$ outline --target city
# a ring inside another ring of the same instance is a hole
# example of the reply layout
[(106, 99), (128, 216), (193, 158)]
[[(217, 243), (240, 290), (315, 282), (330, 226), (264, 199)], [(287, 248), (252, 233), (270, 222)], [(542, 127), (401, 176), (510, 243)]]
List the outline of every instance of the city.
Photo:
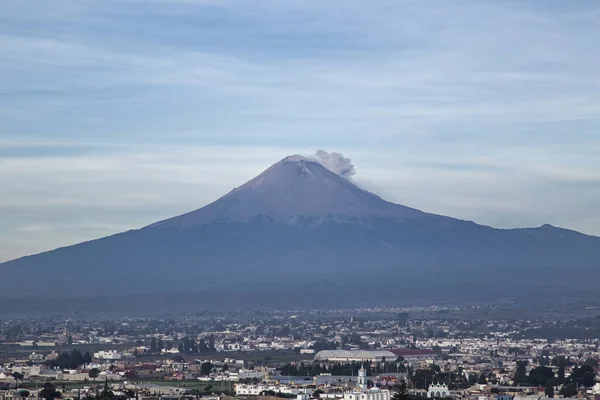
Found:
[(600, 0), (0, 0), (0, 400), (600, 400)]
[(416, 397), (490, 400), (510, 396), (520, 399), (559, 397), (597, 398), (600, 394), (600, 384), (597, 380), (600, 356), (600, 310), (591, 310), (596, 316), (559, 323), (555, 320), (482, 319), (470, 317), (482, 312), (481, 307), (414, 307), (341, 310), (287, 311), (205, 312), (177, 317), (96, 319), (78, 317), (59, 317), (42, 320), (4, 320), (0, 326), (0, 383), (4, 400), (18, 397), (45, 398), (50, 395), (75, 399), (102, 396), (110, 398), (188, 398), (224, 396), (246, 397), (263, 396), (357, 400), (385, 400)]

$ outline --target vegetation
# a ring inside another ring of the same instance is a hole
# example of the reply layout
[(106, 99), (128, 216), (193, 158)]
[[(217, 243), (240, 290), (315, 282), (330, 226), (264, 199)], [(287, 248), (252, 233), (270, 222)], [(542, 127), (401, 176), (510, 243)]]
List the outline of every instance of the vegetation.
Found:
[(82, 354), (79, 350), (75, 349), (70, 353), (62, 353), (54, 360), (47, 361), (46, 365), (51, 368), (72, 369), (76, 369), (82, 365), (89, 364), (92, 360), (91, 356), (89, 352)]
[(48, 382), (46, 383), (45, 383), (43, 388), (39, 393), (39, 397), (45, 400), (53, 400), (61, 397), (62, 396), (60, 392), (56, 389), (52, 383)]

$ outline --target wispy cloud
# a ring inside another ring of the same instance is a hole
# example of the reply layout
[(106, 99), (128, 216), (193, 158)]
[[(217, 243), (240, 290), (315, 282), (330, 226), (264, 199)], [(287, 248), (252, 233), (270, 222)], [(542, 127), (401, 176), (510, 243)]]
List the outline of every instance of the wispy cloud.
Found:
[(131, 228), (205, 204), (289, 153), (311, 154), (320, 147), (350, 155), (357, 168), (356, 180), (365, 182), (387, 198), (433, 212), (446, 213), (499, 226), (540, 225), (547, 222), (600, 234), (598, 203), (600, 104), (600, 60), (596, 38), (600, 36), (600, 5), (593, 1), (560, 3), (495, 1), (438, 2), (434, 8), (417, 1), (274, 1), (150, 0), (58, 1), (30, 6), (21, 1), (5, 0), (0, 17), (0, 207), (2, 248), (0, 260)]

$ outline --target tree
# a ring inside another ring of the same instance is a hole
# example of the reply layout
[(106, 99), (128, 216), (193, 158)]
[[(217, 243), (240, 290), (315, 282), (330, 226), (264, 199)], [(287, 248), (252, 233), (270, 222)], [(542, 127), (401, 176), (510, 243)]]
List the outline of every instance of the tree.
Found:
[(201, 374), (205, 376), (210, 375), (210, 372), (211, 374), (213, 368), (213, 364), (209, 362), (205, 362), (201, 364)]
[(209, 385), (204, 388), (204, 389), (207, 393), (211, 391), (213, 388), (213, 386), (211, 385)]
[(553, 398), (555, 394), (554, 389), (553, 381), (551, 380), (550, 380), (546, 383), (545, 390), (545, 395), (550, 398)]
[(410, 314), (406, 312), (401, 312), (397, 314), (397, 316), (399, 325), (404, 326), (406, 325), (410, 316)]
[(583, 365), (587, 365), (592, 367), (593, 368), (598, 368), (599, 366), (598, 360), (593, 358), (587, 358), (584, 363)]
[(415, 372), (412, 380), (415, 384), (416, 388), (421, 389), (427, 389), (427, 385), (432, 383), (435, 380), (436, 376), (440, 371), (440, 367), (434, 364), (431, 368), (425, 369), (420, 369)]
[(569, 383), (573, 383), (577, 388), (582, 386), (587, 387), (591, 387), (595, 385), (596, 374), (594, 370), (591, 366), (587, 365), (582, 366), (574, 369), (568, 379)]
[(574, 384), (568, 384), (564, 386), (560, 392), (561, 395), (565, 397), (573, 397), (577, 395), (577, 389)]
[(516, 364), (517, 366), (515, 374), (513, 378), (514, 384), (527, 383), (528, 379), (526, 370), (528, 363), (527, 361), (517, 361)]
[(479, 375), (478, 382), (476, 383), (481, 384), (487, 384), (487, 380), (484, 374), (483, 373)]
[(89, 377), (95, 381), (98, 376), (99, 376), (100, 372), (101, 371), (97, 368), (93, 368), (89, 370), (88, 375)]
[(399, 384), (395, 386), (392, 397), (392, 400), (407, 400), (410, 398), (407, 392), (407, 388), (406, 381), (405, 383), (404, 381)]
[(84, 359), (82, 354), (79, 350), (75, 349), (73, 349), (70, 355), (71, 367), (71, 369), (75, 369), (84, 364), (85, 364)]
[(157, 341), (155, 337), (154, 336), (151, 340), (150, 347), (150, 352), (152, 353), (156, 353), (158, 350)]
[(534, 385), (541, 386), (545, 386), (549, 380), (554, 379), (554, 373), (550, 367), (544, 367), (540, 367), (534, 368), (530, 371), (529, 376), (529, 381)]
[(557, 377), (560, 384), (563, 384), (565, 381), (565, 369), (569, 362), (568, 361), (566, 357), (562, 356), (557, 356), (557, 357), (552, 358), (551, 365), (559, 367), (558, 368)]
[[(63, 369), (75, 369), (84, 364), (91, 362), (91, 357), (88, 353), (84, 359), (84, 357), (79, 350), (75, 349), (70, 353), (61, 353), (56, 360), (48, 361), (47, 365), (53, 368), (56, 367)], [(88, 360), (89, 358), (89, 362), (85, 362)]]
[(98, 397), (98, 399), (111, 399), (115, 398), (114, 392), (111, 390), (108, 384), (108, 380), (106, 378), (103, 390), (100, 393)]
[(22, 389), (18, 391), (18, 394), (21, 399), (25, 399), (25, 398), (29, 397), (30, 393), (28, 390)]
[(53, 400), (61, 397), (61, 392), (57, 391), (53, 384), (47, 381), (44, 385), (43, 389), (39, 392), (39, 397), (45, 400)]
[(18, 382), (23, 380), (24, 379), (24, 375), (18, 372), (14, 372), (13, 371), (12, 376), (15, 380), (15, 389), (18, 388)]
[(73, 338), (71, 334), (69, 334), (67, 339), (67, 343), (69, 346), (73, 344)]

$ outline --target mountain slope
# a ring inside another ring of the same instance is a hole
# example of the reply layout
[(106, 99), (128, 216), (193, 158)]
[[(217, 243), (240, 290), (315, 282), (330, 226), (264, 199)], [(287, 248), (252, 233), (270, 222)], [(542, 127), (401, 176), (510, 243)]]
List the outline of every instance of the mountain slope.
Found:
[(600, 276), (600, 238), (549, 226), (537, 228), (502, 230), (424, 212), (388, 202), (358, 187), (315, 162), (298, 156), (291, 156), (274, 165), (257, 177), (201, 209), (136, 230), (17, 260), (0, 265), (1, 276), (13, 284), (3, 289), (1, 297), (8, 298), (107, 296), (154, 293), (199, 292), (212, 295), (203, 298), (207, 307), (222, 303), (225, 296), (235, 306), (265, 305), (275, 292), (294, 293), (288, 300), (297, 305), (307, 305), (318, 297), (320, 306), (361, 301), (394, 301), (418, 298), (431, 299), (465, 298), (479, 300), (523, 293), (557, 293), (594, 289), (590, 283)]

